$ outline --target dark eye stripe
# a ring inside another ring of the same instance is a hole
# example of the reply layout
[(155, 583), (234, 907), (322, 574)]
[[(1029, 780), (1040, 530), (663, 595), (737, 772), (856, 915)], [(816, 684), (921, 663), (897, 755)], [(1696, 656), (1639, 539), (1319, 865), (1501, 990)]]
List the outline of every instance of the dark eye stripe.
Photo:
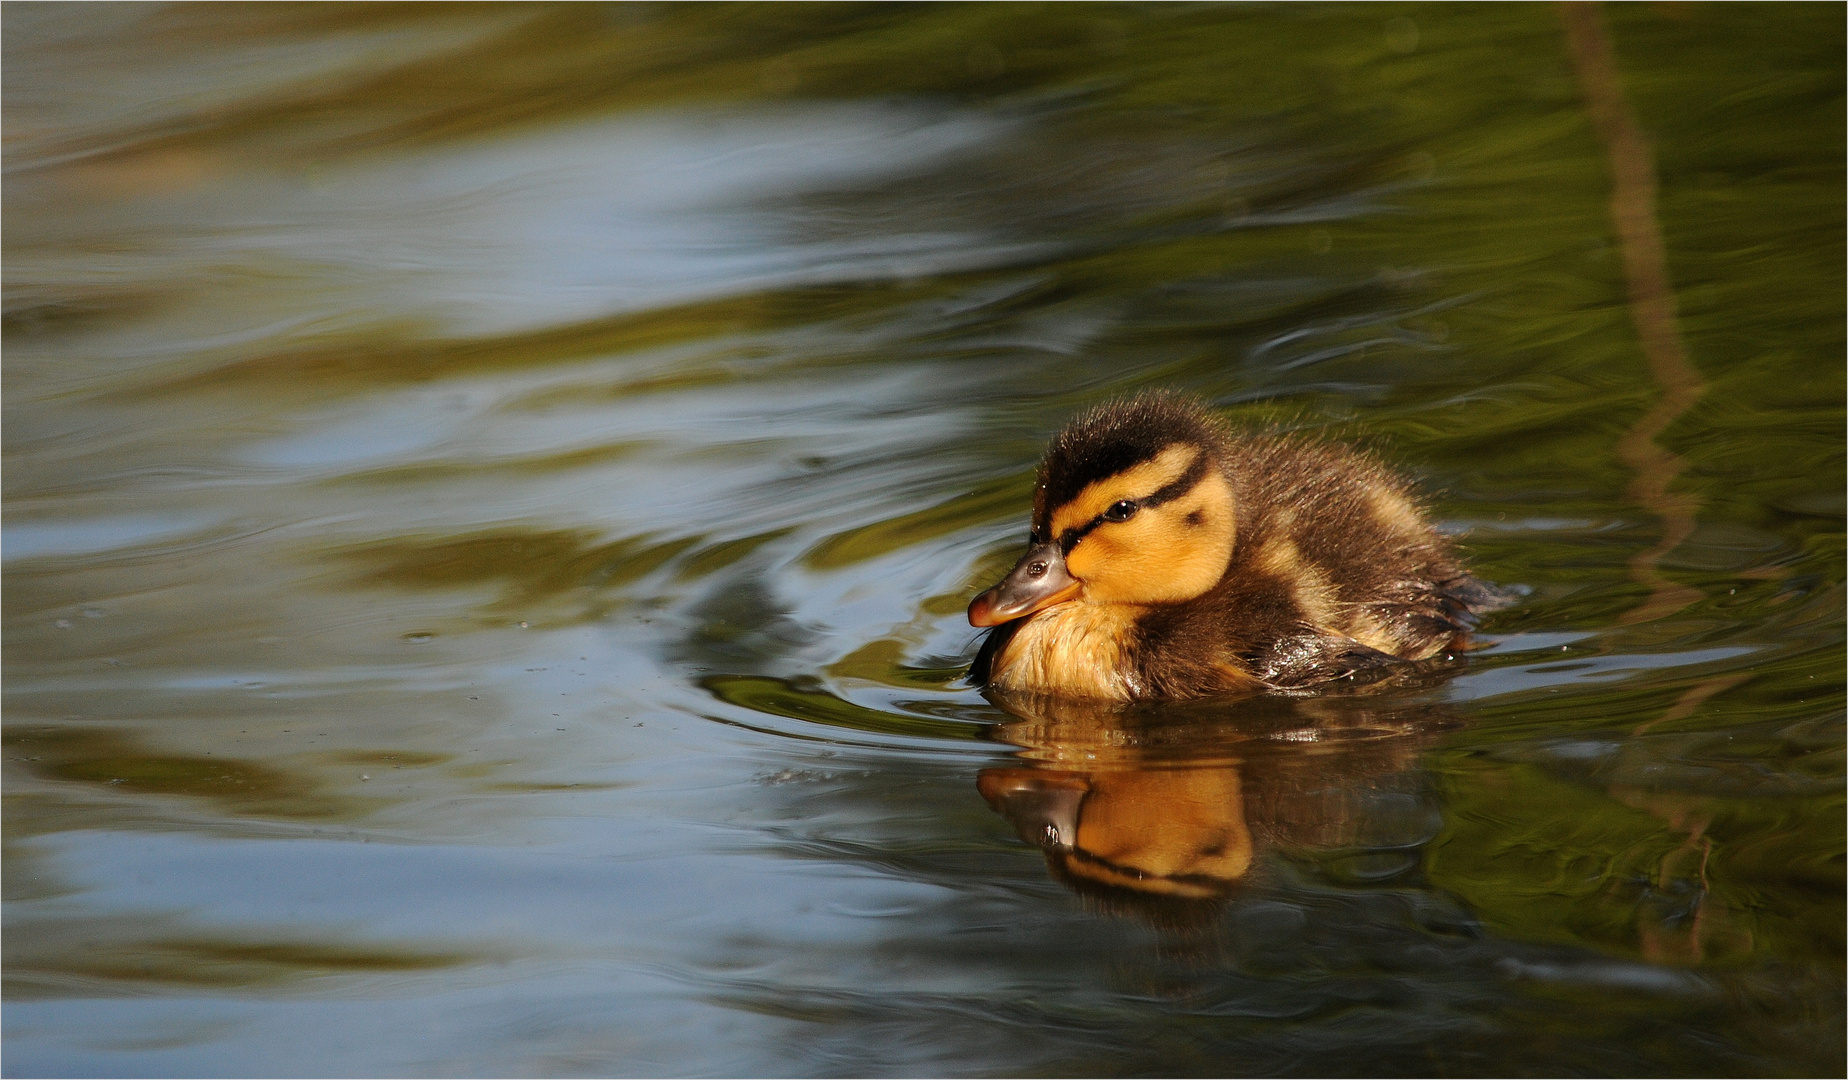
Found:
[[(1203, 452), (1196, 456), (1188, 468), (1177, 478), (1150, 495), (1134, 501), (1142, 508), (1158, 506), (1185, 495), (1205, 477), (1208, 467), (1207, 455)], [(1067, 529), (1060, 535), (1061, 552), (1068, 555), (1078, 542), (1095, 529), (1108, 520), (1102, 513), (1084, 525)]]
[(1171, 501), (1184, 495), (1200, 482), (1206, 474), (1208, 466), (1206, 453), (1200, 453), (1181, 476), (1145, 498), (1137, 500), (1142, 507), (1153, 507)]

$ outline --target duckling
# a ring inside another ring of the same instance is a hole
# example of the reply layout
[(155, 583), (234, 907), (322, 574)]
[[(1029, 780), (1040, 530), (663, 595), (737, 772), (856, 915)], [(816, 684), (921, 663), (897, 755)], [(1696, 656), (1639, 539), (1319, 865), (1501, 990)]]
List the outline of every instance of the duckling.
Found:
[(1176, 392), (1156, 392), (1103, 405), (1076, 418), (1054, 438), (1038, 473), (1028, 549), (1003, 580), (974, 599), (967, 612), (973, 626), (991, 628), (971, 670), (971, 681), (1002, 691), (1124, 701), (1179, 698), (1312, 685), (1435, 656), (1461, 645), (1477, 614), (1500, 604), (1501, 596), (1466, 573), (1449, 543), (1424, 519), (1405, 480), (1356, 450), (1293, 435), (1235, 433), (1199, 400)]

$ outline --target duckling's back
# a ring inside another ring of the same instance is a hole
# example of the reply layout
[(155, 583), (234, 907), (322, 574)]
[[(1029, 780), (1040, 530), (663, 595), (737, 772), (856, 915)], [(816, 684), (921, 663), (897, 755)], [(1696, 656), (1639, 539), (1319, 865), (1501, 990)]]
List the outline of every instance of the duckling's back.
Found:
[(1238, 530), (1226, 574), (1219, 586), (1192, 604), (1150, 611), (1143, 621), (1140, 652), (1155, 685), (1168, 684), (1188, 652), (1185, 641), (1221, 639), (1258, 681), (1271, 686), (1297, 686), (1335, 678), (1398, 661), (1427, 659), (1452, 646), (1473, 626), (1472, 607), (1489, 605), (1495, 595), (1467, 575), (1446, 539), (1428, 524), (1405, 480), (1363, 454), (1346, 447), (1289, 436), (1235, 436), (1226, 464), (1238, 512)]

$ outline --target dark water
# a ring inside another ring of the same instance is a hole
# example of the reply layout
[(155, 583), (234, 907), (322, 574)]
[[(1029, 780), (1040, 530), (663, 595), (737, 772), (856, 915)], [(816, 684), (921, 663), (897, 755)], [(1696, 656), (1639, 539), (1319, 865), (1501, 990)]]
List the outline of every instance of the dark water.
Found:
[[(1839, 1075), (1843, 1070), (1844, 9), (1840, 5), (1616, 7), (1603, 92), (1554, 7), (5, 6), (5, 1074), (1159, 1074)], [(1232, 415), (1363, 442), (1419, 477), (1482, 577), (1520, 593), (1465, 661), (1374, 691), (1143, 709), (997, 708), (957, 681), (976, 645), (961, 609), (1016, 553), (1038, 449), (1066, 415), (1114, 393), (1156, 384), (1197, 390)], [(1592, 119), (1597, 100), (1632, 109), (1660, 187), (1638, 189), (1662, 243), (1668, 354), (1640, 333), (1637, 249), (1611, 215), (1622, 145)], [(1192, 874), (1185, 896), (1113, 884), (1031, 843), (1071, 791), (1085, 792), (1089, 854)]]

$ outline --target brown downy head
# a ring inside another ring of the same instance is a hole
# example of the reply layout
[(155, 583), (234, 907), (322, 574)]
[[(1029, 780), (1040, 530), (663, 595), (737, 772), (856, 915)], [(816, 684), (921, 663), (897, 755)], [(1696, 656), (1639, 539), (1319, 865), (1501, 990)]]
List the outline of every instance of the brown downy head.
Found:
[(1223, 423), (1194, 398), (1170, 393), (1155, 393), (1103, 405), (1077, 418), (1055, 437), (1040, 470), (1028, 551), (1001, 582), (972, 601), (968, 617), (975, 626), (995, 626), (1065, 602), (1152, 604), (1186, 601), (1209, 591), (1224, 575), (1236, 534), (1235, 507), (1225, 468), (1228, 439)]

